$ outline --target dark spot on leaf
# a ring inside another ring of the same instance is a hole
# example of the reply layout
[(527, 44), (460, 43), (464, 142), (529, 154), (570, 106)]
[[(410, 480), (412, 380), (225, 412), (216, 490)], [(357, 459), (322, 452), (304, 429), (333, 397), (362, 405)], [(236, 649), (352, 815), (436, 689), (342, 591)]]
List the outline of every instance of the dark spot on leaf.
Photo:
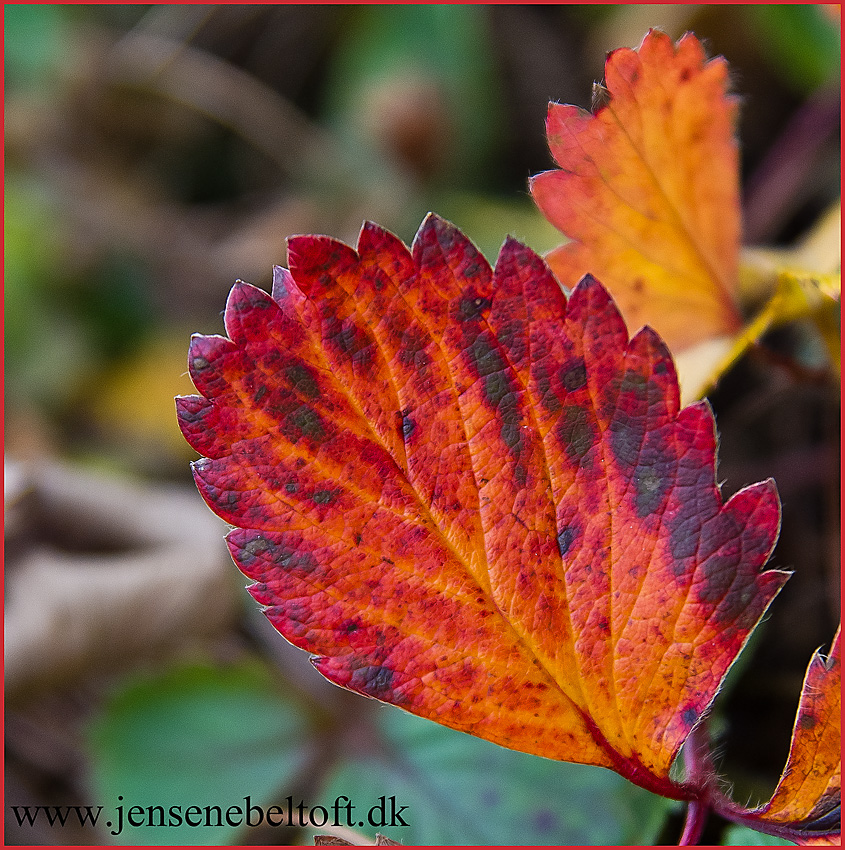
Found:
[(636, 506), (638, 517), (643, 518), (655, 512), (661, 504), (664, 496), (669, 488), (670, 483), (667, 475), (660, 475), (652, 466), (639, 466), (634, 474), (634, 480), (636, 492)]
[(355, 622), (351, 621), (345, 626), (345, 630), (347, 634), (352, 634), (359, 630), (360, 626)]
[(322, 489), (314, 493), (311, 498), (314, 503), (322, 505), (330, 503), (334, 498), (336, 494), (336, 491)]
[(298, 363), (290, 366), (285, 369), (285, 375), (296, 391), (309, 398), (317, 398), (320, 394), (319, 384), (310, 370), (303, 364)]
[[(670, 535), (669, 540), (670, 549), (674, 564), (677, 564), (696, 555), (700, 534), (700, 524), (695, 520), (683, 516), (674, 520), (670, 519), (669, 524)], [(682, 565), (679, 571), (683, 571)]]
[(691, 73), (688, 68), (684, 68), (681, 72), (679, 76), (681, 82), (686, 82), (691, 78)]
[(378, 665), (367, 665), (354, 670), (350, 683), (350, 687), (370, 695), (378, 697), (386, 695), (391, 689), (394, 673), (389, 667)]
[(648, 383), (648, 379), (637, 371), (631, 370), (627, 370), (621, 383), (620, 392), (625, 393), (633, 393), (637, 399), (642, 400), (646, 399), (646, 391)]
[(212, 408), (205, 404), (195, 407), (186, 404), (179, 409), (179, 416), (182, 421), (187, 424), (195, 424), (202, 421), (211, 410)]
[(536, 384), (537, 390), (540, 396), (541, 403), (546, 410), (552, 413), (556, 413), (562, 408), (559, 400), (551, 388), (551, 380), (547, 369), (541, 364), (535, 365)]
[(547, 395), (551, 389), (551, 381), (547, 369), (542, 363), (538, 363), (535, 367), (536, 383), (538, 392), (542, 396)]
[(493, 407), (498, 407), (500, 403), (510, 391), (509, 381), (503, 372), (497, 372), (486, 376), (484, 391), (487, 399)]
[(261, 536), (250, 539), (242, 549), (243, 553), (251, 558), (253, 558), (267, 551), (271, 545), (267, 539)]
[(471, 242), (469, 242), (461, 233), (460, 235), (464, 241), (464, 259), (469, 264), (474, 263), (480, 267), (480, 254)]
[(705, 603), (714, 604), (723, 600), (728, 593), (736, 575), (737, 556), (729, 557), (714, 555), (704, 561), (702, 565), (704, 581), (698, 593), (699, 599)]
[(288, 602), (283, 608), (283, 615), (287, 620), (287, 627), (290, 633), (295, 636), (301, 638), (305, 636), (310, 630), (309, 623), (312, 618), (312, 613), (307, 607), (295, 602)]
[(558, 436), (571, 460), (578, 462), (587, 454), (594, 444), (596, 436), (590, 423), (585, 409), (576, 405), (571, 405), (566, 408), (558, 428)]
[(298, 483), (294, 482), (289, 482), (285, 484), (285, 489), (288, 493), (292, 494), (297, 492), (299, 488)]
[(583, 358), (579, 358), (561, 368), (560, 379), (563, 386), (568, 392), (572, 392), (585, 386), (587, 382), (587, 375), (586, 366)]
[(818, 721), (816, 717), (811, 714), (803, 713), (799, 719), (798, 724), (801, 729), (809, 730), (814, 728), (817, 724)]
[(473, 293), (469, 293), (459, 301), (458, 320), (465, 321), (476, 320), (482, 316), (483, 312), (489, 309), (492, 303), (489, 298), (483, 298)]
[(286, 417), (283, 431), (286, 437), (295, 443), (304, 436), (316, 441), (325, 436), (325, 431), (320, 417), (313, 409), (306, 405), (302, 405)]
[(459, 237), (457, 230), (450, 226), (437, 224), (433, 230), (432, 234), (439, 244), (444, 249), (449, 249), (458, 241)]
[(352, 361), (356, 366), (365, 367), (371, 364), (373, 359), (373, 348), (370, 344), (354, 352), (352, 356)]
[(311, 553), (306, 551), (296, 551), (280, 545), (273, 551), (271, 556), (274, 563), (280, 567), (288, 571), (298, 569), (306, 573), (314, 571), (317, 567), (317, 563)]
[(681, 719), (685, 726), (692, 727), (695, 723), (698, 717), (696, 710), (694, 708), (688, 707), (681, 713)]
[(724, 635), (727, 639), (738, 631), (742, 632), (750, 630), (755, 624), (762, 613), (762, 604), (753, 587), (745, 582), (731, 588), (714, 612), (714, 618), (717, 623), (726, 626)]
[(248, 564), (257, 558), (260, 558), (286, 570), (300, 569), (308, 574), (317, 568), (317, 563), (311, 553), (306, 551), (299, 552), (281, 544), (276, 543), (264, 537), (259, 536), (252, 539), (241, 549), (244, 562)]
[(408, 410), (402, 412), (401, 429), (403, 438), (407, 438), (412, 434), (416, 427), (416, 424), (410, 415), (410, 411)]
[(355, 351), (359, 346), (356, 344), (358, 331), (356, 326), (352, 322), (346, 321), (342, 322), (336, 317), (332, 315), (326, 335), (327, 340), (333, 344), (335, 348), (344, 354), (348, 355)]
[(562, 557), (566, 555), (570, 549), (577, 535), (578, 531), (577, 527), (569, 525), (559, 531), (557, 537), (557, 541), (560, 554)]
[(505, 422), (501, 427), (500, 434), (503, 441), (510, 449), (513, 449), (520, 444), (521, 440), (520, 425), (510, 422)]
[(632, 474), (639, 460), (644, 436), (644, 425), (642, 420), (624, 417), (615, 417), (610, 424), (610, 448), (622, 472)]
[(197, 356), (192, 358), (191, 362), (191, 366), (192, 370), (199, 372), (209, 367), (209, 361), (205, 357)]
[(262, 384), (256, 392), (253, 398), (254, 403), (258, 404), (265, 395), (266, 395), (267, 391), (267, 387)]
[(517, 397), (510, 377), (504, 372), (495, 372), (486, 376), (484, 384), (484, 394), (491, 407), (495, 409), (501, 420), (500, 436), (515, 456), (519, 456), (522, 444), (521, 423), (520, 413), (517, 406)]
[(263, 310), (269, 309), (272, 305), (272, 302), (268, 300), (265, 293), (261, 292), (257, 292), (251, 289), (242, 290), (239, 298), (234, 302), (236, 310), (243, 311), (249, 311), (254, 309)]
[(514, 475), (516, 482), (519, 487), (525, 487), (527, 480), (527, 471), (524, 465), (519, 463), (515, 466)]
[(479, 377), (484, 377), (499, 373), (503, 373), (506, 367), (499, 353), (486, 334), (479, 334), (470, 347), (469, 353), (471, 361)]

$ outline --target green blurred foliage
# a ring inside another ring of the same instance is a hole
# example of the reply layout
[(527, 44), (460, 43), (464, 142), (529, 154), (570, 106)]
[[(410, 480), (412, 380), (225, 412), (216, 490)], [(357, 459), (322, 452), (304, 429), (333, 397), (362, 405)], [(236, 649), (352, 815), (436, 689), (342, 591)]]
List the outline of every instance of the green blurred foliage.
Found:
[(42, 91), (54, 82), (60, 64), (66, 59), (70, 23), (67, 8), (61, 5), (60, 4), (4, 4), (4, 39), (5, 83), (7, 87), (28, 89), (33, 92)]
[(62, 261), (63, 227), (48, 186), (32, 176), (10, 169), (5, 175), (4, 262), (4, 317), (7, 401), (12, 406), (24, 399), (53, 410), (59, 409), (68, 399), (95, 364), (94, 352), (86, 327), (69, 311), (62, 309), (62, 296), (66, 293), (68, 282)]
[(227, 824), (224, 815), (229, 806), (242, 804), (248, 794), (252, 803), (266, 806), (274, 801), (276, 793), (301, 772), (307, 755), (310, 726), (300, 705), (282, 692), (270, 669), (256, 660), (225, 667), (206, 665), (179, 665), (161, 673), (131, 679), (115, 693), (90, 731), (93, 794), (113, 816), (113, 806), (161, 806), (167, 814), (170, 807), (221, 806), (224, 817), (221, 827), (178, 825), (127, 827), (113, 841), (129, 845), (216, 844), (236, 843), (240, 829)]
[(378, 725), (387, 746), (376, 753), (345, 758), (323, 794), (329, 801), (342, 794), (355, 801), (395, 796), (397, 805), (408, 805), (405, 817), (410, 827), (380, 830), (407, 845), (638, 845), (654, 843), (673, 803), (636, 787), (609, 770), (558, 762), (508, 750), (390, 707), (377, 712)]
[(752, 25), (767, 48), (763, 53), (774, 72), (799, 94), (807, 95), (824, 86), (839, 80), (841, 69), (841, 35), (839, 21), (830, 8), (826, 9), (818, 4), (752, 4), (744, 7), (752, 20)]
[(50, 185), (20, 170), (11, 168), (5, 176), (4, 265), (4, 290), (6, 361), (6, 378), (12, 406), (20, 399), (57, 413), (72, 400), (102, 364), (131, 353), (157, 319), (149, 295), (147, 271), (135, 256), (118, 248), (103, 254), (90, 269), (67, 263), (65, 255), (68, 250), (68, 234)]
[(788, 840), (758, 832), (747, 827), (738, 825), (731, 825), (727, 828), (722, 844), (729, 846), (777, 846), (782, 845), (795, 846), (795, 843)]
[(346, 7), (347, 22), (327, 67), (324, 94), (324, 114), (328, 125), (351, 144), (371, 151), (377, 163), (385, 157), (398, 159), (425, 178), (441, 183), (473, 185), (484, 178), (497, 142), (502, 112), (491, 45), (487, 37), (484, 7), (469, 5), (361, 5)]

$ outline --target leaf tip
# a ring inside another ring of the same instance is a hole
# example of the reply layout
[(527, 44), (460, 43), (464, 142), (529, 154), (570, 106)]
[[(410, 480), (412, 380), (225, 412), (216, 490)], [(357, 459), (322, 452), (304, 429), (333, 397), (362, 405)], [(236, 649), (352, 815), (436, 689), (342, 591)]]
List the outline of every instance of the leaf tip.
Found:
[(224, 325), (228, 336), (234, 343), (243, 339), (245, 327), (244, 317), (256, 311), (263, 311), (271, 306), (276, 306), (268, 293), (253, 285), (238, 279), (233, 286), (227, 299), (224, 314)]
[(272, 288), (271, 293), (274, 300), (279, 301), (286, 300), (297, 287), (289, 270), (279, 265), (274, 265), (273, 269)]
[(591, 273), (584, 274), (573, 289), (569, 298), (569, 311), (583, 310), (585, 316), (602, 313), (610, 307), (621, 319), (621, 315), (612, 296), (604, 285), (595, 277)]

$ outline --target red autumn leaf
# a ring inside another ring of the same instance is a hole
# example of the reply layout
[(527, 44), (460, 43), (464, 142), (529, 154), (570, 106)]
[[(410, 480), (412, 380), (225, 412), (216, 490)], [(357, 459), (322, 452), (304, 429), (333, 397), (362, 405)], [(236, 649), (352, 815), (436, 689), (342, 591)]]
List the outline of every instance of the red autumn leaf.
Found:
[(648, 327), (629, 340), (622, 318), (603, 287), (588, 276), (567, 301), (544, 262), (522, 244), (507, 239), (494, 270), (456, 228), (430, 215), (409, 250), (395, 237), (370, 223), (363, 227), (356, 250), (327, 237), (295, 237), (289, 243), (290, 272), (277, 268), (272, 297), (247, 283), (234, 286), (225, 312), (226, 337), (194, 336), (188, 364), (199, 395), (178, 399), (179, 419), (185, 437), (205, 457), (193, 465), (198, 488), (216, 513), (237, 527), (227, 537), (231, 552), (273, 625), (292, 643), (315, 654), (316, 669), (339, 685), (514, 749), (557, 759), (608, 766), (640, 785), (672, 797), (694, 797), (697, 790), (670, 782), (668, 769), (689, 732), (706, 712), (731, 664), (787, 575), (762, 569), (778, 536), (779, 504), (772, 481), (749, 486), (724, 503), (715, 482), (716, 438), (712, 413), (705, 402), (680, 410), (674, 364), (662, 341)]
[(587, 272), (597, 275), (613, 294), (630, 328), (651, 324), (676, 352), (699, 341), (734, 333), (741, 325), (737, 304), (740, 221), (738, 149), (733, 133), (736, 103), (727, 93), (727, 65), (721, 57), (706, 62), (702, 46), (693, 34), (686, 34), (675, 47), (667, 35), (652, 29), (638, 50), (618, 49), (609, 54), (604, 71), (609, 100), (592, 115), (574, 106), (551, 103), (546, 121), (549, 147), (560, 168), (532, 178), (531, 192), (542, 213), (572, 241), (551, 252), (546, 259), (563, 284), (571, 288)]
[(841, 691), (840, 630), (837, 631), (827, 660), (816, 653), (808, 666), (796, 719), (787, 763), (774, 794), (767, 804), (746, 814), (751, 817), (745, 821), (754, 827), (769, 824), (786, 825), (796, 830), (792, 838), (803, 844), (839, 844), (840, 825), (841, 763)]

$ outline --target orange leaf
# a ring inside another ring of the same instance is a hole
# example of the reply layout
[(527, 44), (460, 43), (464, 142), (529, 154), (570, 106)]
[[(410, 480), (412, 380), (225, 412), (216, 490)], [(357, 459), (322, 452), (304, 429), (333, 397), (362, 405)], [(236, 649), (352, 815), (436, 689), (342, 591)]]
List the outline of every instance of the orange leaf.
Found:
[(703, 340), (732, 333), (741, 325), (737, 302), (740, 225), (738, 154), (733, 132), (736, 105), (727, 94), (727, 65), (720, 57), (706, 62), (702, 46), (692, 33), (683, 37), (675, 48), (666, 34), (651, 30), (638, 50), (618, 49), (608, 55), (605, 72), (609, 101), (592, 115), (572, 106), (550, 104), (547, 122), (548, 145), (560, 168), (532, 178), (531, 194), (546, 217), (572, 240), (546, 257), (561, 282), (570, 289), (586, 273), (594, 274), (609, 288), (631, 329), (647, 324), (655, 328), (674, 352)]
[(748, 813), (762, 823), (786, 824), (802, 832), (803, 836), (796, 838), (801, 843), (839, 843), (840, 824), (841, 748), (841, 695), (840, 630), (837, 630), (829, 657), (824, 660), (817, 652), (808, 666), (796, 719), (787, 763), (775, 792), (767, 805)]
[(670, 354), (649, 328), (630, 339), (618, 311), (600, 283), (585, 277), (567, 301), (543, 260), (521, 244), (507, 239), (494, 270), (459, 230), (430, 215), (409, 250), (395, 237), (370, 223), (363, 227), (356, 250), (327, 237), (295, 237), (289, 243), (290, 272), (277, 268), (272, 297), (248, 284), (237, 283), (226, 306), (225, 337), (194, 336), (188, 363), (200, 395), (178, 399), (180, 424), (188, 441), (206, 457), (194, 463), (195, 480), (212, 509), (237, 527), (227, 537), (232, 554), (275, 627), (292, 643), (315, 654), (316, 669), (339, 685), (511, 748), (558, 759), (610, 767), (642, 786), (680, 799), (698, 792), (669, 780), (669, 768), (685, 738), (707, 710), (736, 655), (787, 575), (762, 569), (778, 536), (779, 504), (773, 481), (747, 487), (724, 504), (715, 482), (716, 433), (706, 402), (679, 411), (677, 378)]

